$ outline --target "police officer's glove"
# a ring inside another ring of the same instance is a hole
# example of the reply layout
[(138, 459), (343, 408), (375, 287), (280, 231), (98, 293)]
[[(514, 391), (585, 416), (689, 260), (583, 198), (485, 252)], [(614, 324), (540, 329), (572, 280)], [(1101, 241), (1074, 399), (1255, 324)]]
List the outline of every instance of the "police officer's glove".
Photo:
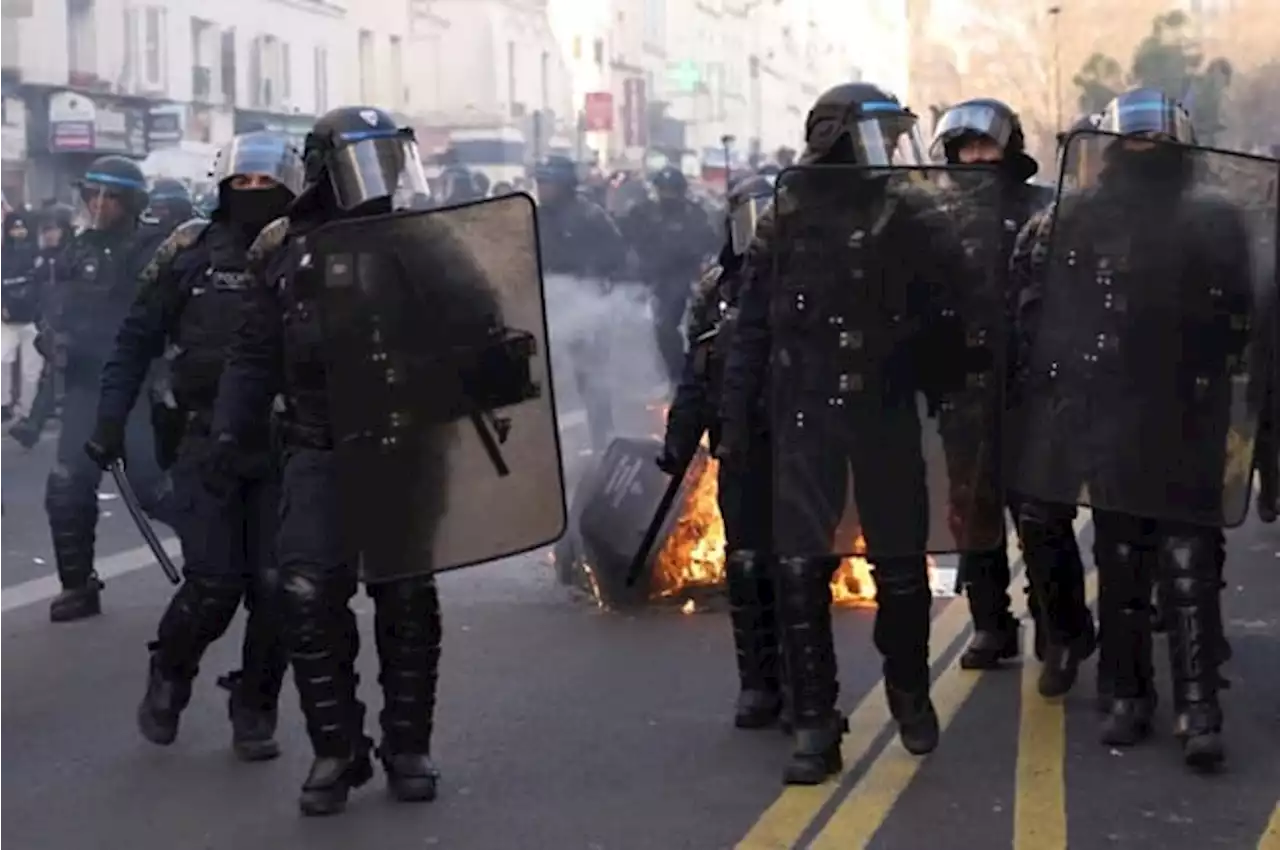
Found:
[(655, 460), (656, 464), (661, 471), (671, 476), (675, 476), (681, 473), (686, 464), (669, 448), (665, 448)]
[(92, 435), (84, 447), (86, 453), (100, 469), (106, 470), (124, 454), (124, 428), (122, 424), (111, 421), (99, 421)]
[(240, 478), (238, 464), (240, 452), (235, 438), (229, 433), (220, 433), (212, 441), (201, 463), (201, 478), (207, 490), (215, 496), (225, 496), (230, 494), (237, 485)]

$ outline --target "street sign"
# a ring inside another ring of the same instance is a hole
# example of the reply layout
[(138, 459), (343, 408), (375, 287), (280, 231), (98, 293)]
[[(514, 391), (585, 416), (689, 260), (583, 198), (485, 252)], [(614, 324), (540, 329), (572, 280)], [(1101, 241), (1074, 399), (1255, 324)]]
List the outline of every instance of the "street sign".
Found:
[(613, 96), (611, 92), (591, 92), (586, 94), (585, 99), (584, 116), (585, 130), (589, 132), (611, 132), (613, 128), (614, 116)]

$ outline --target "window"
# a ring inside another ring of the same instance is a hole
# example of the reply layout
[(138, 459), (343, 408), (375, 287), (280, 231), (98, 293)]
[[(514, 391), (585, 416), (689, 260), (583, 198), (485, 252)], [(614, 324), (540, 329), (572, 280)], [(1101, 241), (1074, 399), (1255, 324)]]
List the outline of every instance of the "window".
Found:
[(542, 51), (540, 59), (540, 107), (544, 109), (549, 108), (550, 102), (550, 54), (546, 51)]
[(236, 40), (234, 28), (222, 33), (220, 50), (221, 88), (224, 102), (233, 106), (238, 103), (238, 92), (236, 53)]
[(406, 97), (403, 70), (403, 54), (401, 37), (393, 35), (389, 39), (389, 70), (390, 84), (389, 101), (395, 109), (400, 109), (406, 101)]
[(215, 25), (208, 21), (191, 18), (192, 97), (194, 101), (204, 103), (222, 103), (222, 91), (220, 35)]
[(513, 106), (517, 101), (516, 46), (514, 41), (508, 41), (507, 46), (507, 101), (509, 106)]
[(376, 89), (376, 65), (374, 39), (374, 34), (367, 30), (360, 30), (358, 38), (358, 54), (361, 101), (365, 103), (370, 103), (378, 100)]
[(142, 17), (143, 32), (142, 42), (144, 52), (142, 66), (142, 80), (149, 88), (153, 86), (163, 88), (166, 76), (166, 41), (165, 32), (166, 14), (164, 9), (153, 7), (146, 7)]
[(284, 106), (288, 98), (288, 90), (291, 86), (291, 72), (286, 68), (290, 57), (288, 45), (275, 36), (263, 35), (255, 39), (254, 48), (251, 54), (250, 77), (251, 85), (251, 104), (255, 107), (265, 109), (276, 109)]
[[(95, 9), (92, 0), (67, 0), (67, 46), (70, 73), (95, 74), (97, 69), (96, 60), (96, 34)], [(13, 24), (8, 24), (6, 29), (12, 29)]]
[(288, 105), (292, 105), (293, 100), (292, 83), (292, 60), (290, 46), (287, 42), (281, 42), (280, 47), (279, 59), (280, 67), (280, 88), (282, 101)]
[(582, 35), (574, 35), (572, 42), (572, 58), (579, 61), (582, 57)]
[(593, 55), (594, 61), (597, 66), (603, 66), (605, 53), (603, 39), (595, 39), (593, 46)]
[(664, 45), (666, 38), (666, 31), (665, 12), (666, 0), (646, 0), (645, 5), (644, 38), (648, 44), (656, 46)]
[(314, 79), (315, 101), (315, 114), (321, 114), (328, 111), (329, 105), (328, 78), (328, 55), (326, 47), (316, 47), (314, 51)]

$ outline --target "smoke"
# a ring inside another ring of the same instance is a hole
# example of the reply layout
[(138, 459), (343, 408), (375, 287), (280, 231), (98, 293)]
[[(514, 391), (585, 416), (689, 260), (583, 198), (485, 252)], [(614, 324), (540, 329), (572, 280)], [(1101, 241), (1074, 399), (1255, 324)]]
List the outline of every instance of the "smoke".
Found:
[[(613, 435), (644, 436), (661, 431), (662, 419), (655, 407), (669, 399), (671, 391), (656, 343), (648, 288), (638, 283), (606, 283), (601, 280), (549, 274), (544, 279), (546, 295), (554, 387), (561, 419), (572, 423), (591, 399), (608, 398), (613, 414)], [(589, 434), (584, 424), (582, 434)]]

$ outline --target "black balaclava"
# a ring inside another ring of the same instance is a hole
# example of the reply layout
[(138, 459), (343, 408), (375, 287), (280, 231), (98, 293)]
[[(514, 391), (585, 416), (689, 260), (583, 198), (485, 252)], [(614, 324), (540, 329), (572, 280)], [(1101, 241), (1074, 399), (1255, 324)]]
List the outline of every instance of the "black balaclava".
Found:
[(249, 242), (270, 222), (286, 214), (289, 205), (294, 199), (293, 193), (283, 186), (277, 185), (270, 188), (256, 189), (234, 189), (225, 184), (220, 188), (219, 211), (224, 214), (228, 223), (240, 230)]

